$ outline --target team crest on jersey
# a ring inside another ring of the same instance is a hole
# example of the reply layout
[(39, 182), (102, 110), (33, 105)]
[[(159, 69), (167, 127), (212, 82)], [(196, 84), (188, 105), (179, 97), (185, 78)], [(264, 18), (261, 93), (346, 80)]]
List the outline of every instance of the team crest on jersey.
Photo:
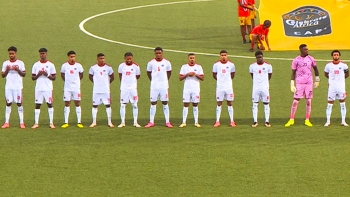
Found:
[(48, 68), (48, 66), (45, 67)]
[(338, 68), (341, 70), (341, 67)]
[(74, 68), (74, 70), (77, 70), (77, 68)]
[(195, 68), (194, 71), (197, 71)]
[(229, 69), (228, 65), (226, 68), (227, 69)]
[(265, 70), (265, 68), (262, 69)]
[(103, 70), (103, 72), (106, 72), (106, 70)]
[(133, 69), (130, 70), (133, 71)]
[(164, 67), (164, 65), (161, 66)]

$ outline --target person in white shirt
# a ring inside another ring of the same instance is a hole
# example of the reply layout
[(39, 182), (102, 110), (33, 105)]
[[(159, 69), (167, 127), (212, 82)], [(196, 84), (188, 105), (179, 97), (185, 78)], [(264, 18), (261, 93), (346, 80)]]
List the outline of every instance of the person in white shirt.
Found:
[(50, 123), (49, 127), (53, 129), (55, 128), (53, 121), (54, 110), (53, 105), (53, 85), (52, 81), (56, 80), (56, 71), (55, 67), (53, 63), (47, 60), (47, 52), (48, 52), (46, 48), (40, 48), (39, 50), (40, 56), (40, 60), (33, 65), (32, 70), (32, 80), (36, 81), (35, 92), (35, 124), (30, 128), (35, 129), (39, 127), (40, 108), (45, 98), (48, 107), (48, 111)]
[(9, 60), (3, 61), (2, 70), (2, 78), (6, 78), (5, 93), (6, 104), (5, 117), (5, 123), (0, 127), (4, 129), (10, 127), (9, 122), (11, 111), (11, 106), (14, 101), (18, 107), (18, 111), (20, 122), (20, 128), (24, 129), (25, 127), (23, 116), (23, 108), (22, 103), (23, 97), (22, 99), (23, 79), (21, 78), (25, 77), (26, 72), (25, 71), (25, 66), (23, 61), (17, 59), (16, 55), (17, 53), (17, 48), (13, 46), (8, 48)]
[(250, 65), (249, 70), (250, 73), (253, 81), (252, 98), (253, 104), (252, 110), (253, 116), (253, 122), (252, 127), (257, 127), (258, 125), (257, 117), (258, 115), (258, 105), (260, 100), (262, 101), (264, 105), (265, 117), (265, 126), (267, 127), (271, 127), (271, 124), (269, 123), (270, 109), (269, 104), (270, 100), (269, 87), (269, 80), (271, 79), (272, 75), (272, 65), (264, 61), (263, 57), (263, 53), (260, 51), (255, 52), (256, 62)]
[(154, 126), (154, 119), (156, 112), (156, 106), (158, 98), (160, 99), (163, 105), (163, 110), (166, 122), (165, 126), (169, 128), (173, 127), (169, 120), (169, 108), (168, 104), (169, 98), (168, 90), (169, 86), (169, 81), (171, 74), (172, 68), (171, 63), (167, 59), (163, 58), (163, 49), (160, 47), (156, 47), (154, 50), (155, 54), (155, 58), (148, 62), (147, 67), (147, 75), (151, 82), (150, 91), (150, 99), (151, 103), (150, 112), (150, 122), (144, 127), (149, 128)]
[(196, 63), (196, 58), (194, 53), (190, 53), (189, 55), (188, 53), (188, 63), (181, 66), (179, 77), (180, 81), (184, 80), (183, 99), (184, 106), (183, 109), (183, 119), (182, 123), (179, 127), (181, 128), (186, 126), (186, 121), (188, 114), (188, 109), (190, 102), (192, 102), (193, 108), (193, 113), (194, 117), (195, 127), (201, 127), (201, 126), (198, 122), (198, 104), (200, 100), (200, 81), (204, 81), (204, 75), (203, 71), (202, 66)]
[(216, 98), (217, 102), (216, 113), (216, 121), (214, 125), (214, 127), (219, 127), (220, 125), (220, 120), (222, 103), (224, 99), (227, 101), (229, 117), (230, 117), (230, 126), (235, 128), (236, 124), (233, 118), (234, 110), (233, 111), (232, 101), (234, 100), (234, 96), (232, 84), (232, 79), (234, 78), (235, 74), (235, 66), (232, 62), (228, 60), (228, 54), (226, 50), (221, 50), (220, 53), (220, 60), (215, 63), (214, 62), (212, 73), (213, 71), (213, 76), (216, 81), (217, 81), (216, 86)]
[(82, 128), (84, 127), (82, 123), (81, 122), (81, 109), (80, 105), (81, 97), (80, 82), (83, 77), (83, 71), (84, 71), (83, 67), (80, 63), (76, 62), (76, 54), (74, 51), (70, 51), (67, 53), (68, 59), (68, 61), (61, 66), (61, 78), (62, 78), (64, 82), (64, 86), (63, 101), (65, 102), (64, 115), (64, 124), (60, 127), (65, 128), (69, 127), (68, 120), (69, 119), (70, 107), (71, 100), (74, 100), (74, 103), (76, 107), (77, 122), (77, 126), (78, 128)]
[(137, 120), (138, 116), (138, 108), (137, 104), (138, 100), (137, 83), (137, 81), (140, 77), (140, 68), (138, 64), (133, 61), (133, 55), (131, 52), (127, 52), (124, 56), (125, 62), (121, 63), (118, 68), (118, 72), (120, 81), (120, 104), (121, 102), (120, 108), (121, 124), (117, 126), (120, 128), (125, 126), (125, 124), (126, 104), (130, 102), (133, 108), (133, 112), (134, 122), (133, 126), (136, 127), (142, 127), (138, 124)]
[(332, 50), (331, 55), (333, 60), (327, 64), (326, 65), (324, 71), (325, 75), (328, 79), (329, 88), (328, 89), (328, 104), (326, 110), (326, 114), (327, 120), (324, 126), (330, 126), (330, 119), (332, 111), (332, 108), (335, 100), (339, 100), (340, 104), (341, 114), (341, 125), (344, 126), (350, 126), (346, 123), (345, 119), (346, 115), (346, 110), (345, 101), (347, 94), (345, 88), (345, 79), (349, 77), (349, 69), (346, 63), (340, 61), (340, 58), (341, 54), (339, 50)]
[(98, 110), (97, 106), (103, 103), (106, 107), (106, 111), (108, 122), (108, 126), (112, 128), (114, 127), (114, 126), (111, 121), (111, 112), (112, 114), (110, 103), (110, 83), (112, 83), (114, 79), (114, 73), (113, 68), (109, 65), (105, 63), (105, 56), (103, 53), (99, 53), (98, 55), (97, 53), (97, 63), (90, 67), (89, 72), (89, 78), (90, 80), (93, 84), (93, 96), (92, 101), (93, 99), (92, 116), (93, 121), (92, 124), (88, 127), (92, 128), (96, 126), (97, 126), (96, 119), (97, 114)]

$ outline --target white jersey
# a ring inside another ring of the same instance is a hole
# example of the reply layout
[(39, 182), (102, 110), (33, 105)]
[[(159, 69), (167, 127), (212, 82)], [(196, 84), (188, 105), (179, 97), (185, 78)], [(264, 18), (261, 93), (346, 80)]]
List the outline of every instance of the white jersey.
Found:
[(228, 90), (232, 89), (232, 82), (231, 73), (234, 73), (235, 71), (235, 66), (232, 62), (228, 61), (225, 63), (220, 62), (222, 61), (216, 61), (218, 62), (214, 63), (212, 72), (215, 73), (217, 73), (217, 78), (216, 89), (219, 90)]
[(157, 59), (153, 59), (147, 63), (147, 72), (152, 72), (151, 75), (151, 84), (150, 88), (154, 90), (164, 90), (169, 88), (168, 78), (167, 76), (167, 72), (172, 70), (172, 66), (170, 62), (166, 59), (164, 58), (160, 61), (155, 60)]
[(121, 81), (120, 90), (133, 90), (137, 89), (137, 78), (135, 77), (140, 75), (140, 68), (134, 61), (132, 65), (128, 65), (124, 62), (120, 64), (118, 68), (118, 73), (122, 75)]
[[(32, 73), (33, 75), (37, 75), (41, 69), (41, 71), (46, 71), (48, 75), (54, 75), (56, 74), (56, 70), (54, 64), (49, 61), (43, 62), (39, 61), (35, 63), (34, 64), (32, 68)], [(42, 75), (38, 77), (36, 81), (35, 91), (52, 91), (53, 89), (53, 85), (52, 80), (50, 80), (47, 76), (43, 75)]]
[(259, 65), (259, 64), (255, 62), (256, 63), (251, 64), (249, 68), (249, 71), (252, 75), (253, 73), (253, 88), (254, 90), (258, 90), (269, 89), (269, 74), (273, 73), (272, 72), (272, 67), (269, 63), (265, 62), (263, 64)]
[(81, 64), (76, 62), (72, 65), (68, 62), (67, 62), (63, 64), (60, 71), (65, 77), (64, 87), (64, 91), (67, 91), (80, 92), (80, 73), (83, 73), (83, 68)]
[(324, 71), (325, 72), (329, 74), (329, 80), (328, 78), (329, 88), (341, 89), (345, 89), (345, 72), (348, 72), (348, 68), (347, 64), (343, 62), (339, 62), (338, 64), (333, 64), (335, 63), (331, 62), (327, 64), (326, 65)]
[(5, 89), (10, 90), (18, 90), (23, 89), (23, 80), (21, 76), (19, 75), (17, 71), (15, 71), (15, 67), (19, 67), (19, 70), (23, 72), (25, 72), (25, 66), (23, 62), (23, 61), (16, 59), (18, 60), (16, 60), (12, 62), (9, 60), (5, 61), (2, 66), (2, 70), (3, 74), (6, 70), (6, 67), (9, 66), (10, 68), (10, 69), (7, 76), (6, 77), (6, 82)]
[(114, 72), (111, 66), (110, 66), (106, 64), (103, 66), (99, 66), (98, 64), (94, 64), (96, 65), (91, 66), (89, 72), (90, 75), (93, 75), (93, 93), (110, 93), (110, 74), (111, 76)]
[[(197, 77), (193, 76), (189, 76), (184, 79), (184, 92), (190, 92), (194, 91), (195, 92), (199, 92), (200, 90), (200, 81)], [(185, 64), (184, 66), (183, 64), (180, 70), (180, 75), (184, 75), (183, 76), (190, 72), (194, 72), (198, 75), (204, 76), (203, 70), (201, 65), (196, 64), (192, 66), (188, 65), (190, 64)]]

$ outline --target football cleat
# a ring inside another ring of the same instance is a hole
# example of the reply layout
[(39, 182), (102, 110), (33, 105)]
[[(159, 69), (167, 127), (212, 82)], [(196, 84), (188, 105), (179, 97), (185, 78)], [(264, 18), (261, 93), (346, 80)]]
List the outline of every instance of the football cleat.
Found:
[(51, 122), (49, 126), (51, 129), (55, 129), (56, 128), (54, 124), (52, 123)]
[(69, 124), (66, 123), (62, 125), (61, 128), (65, 128), (64, 129), (69, 127)]
[(330, 126), (331, 123), (329, 122), (327, 122), (323, 125), (326, 127)]
[(118, 129), (119, 128), (125, 127), (125, 123), (122, 123), (118, 125)]
[(134, 123), (133, 126), (139, 128), (141, 127), (138, 123)]
[(39, 125), (37, 124), (35, 124), (30, 128), (35, 129), (39, 127)]
[(84, 128), (83, 124), (79, 123), (77, 125), (78, 128)]
[(269, 122), (265, 122), (265, 126), (267, 127), (271, 127), (271, 124)]
[(294, 119), (290, 119), (285, 125), (285, 127), (289, 127), (293, 125), (294, 125)]
[(112, 123), (108, 123), (108, 125), (110, 128), (114, 128), (115, 127)]
[(344, 123), (341, 123), (341, 126), (349, 126), (346, 122), (342, 122)]
[(154, 123), (150, 122), (146, 125), (145, 124), (145, 128), (147, 128), (154, 127)]
[(20, 123), (20, 127), (21, 129), (25, 129), (26, 127), (24, 123)]
[(4, 123), (1, 127), (2, 129), (9, 128), (10, 124), (9, 126), (9, 123)]
[(252, 127), (257, 127), (258, 125), (258, 123), (257, 122), (253, 122)]
[(305, 120), (304, 124), (309, 127), (312, 127), (313, 125), (309, 120)]
[(198, 128), (202, 127), (201, 126), (199, 123), (195, 123), (194, 126)]
[(88, 127), (92, 128), (97, 126), (97, 124), (95, 123), (93, 123)]
[(220, 122), (218, 121), (217, 120), (213, 126), (215, 127), (219, 127), (220, 126)]
[(180, 128), (186, 127), (186, 123), (181, 123), (183, 124), (179, 125)]
[(231, 121), (230, 124), (231, 127), (236, 127), (236, 123), (233, 121)]
[(169, 121), (168, 124), (167, 122), (165, 126), (169, 128), (173, 128), (173, 126)]

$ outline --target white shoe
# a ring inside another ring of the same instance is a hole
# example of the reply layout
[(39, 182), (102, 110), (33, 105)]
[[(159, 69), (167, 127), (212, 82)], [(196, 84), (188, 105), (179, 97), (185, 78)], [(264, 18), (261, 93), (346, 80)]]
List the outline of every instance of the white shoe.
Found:
[(92, 128), (97, 126), (97, 124), (95, 123), (93, 123), (88, 127)]
[(183, 124), (179, 125), (180, 128), (186, 127), (186, 123), (181, 123)]
[(327, 122), (323, 125), (326, 127), (330, 126), (330, 122)]
[(137, 123), (134, 123), (134, 125), (133, 126), (138, 128), (142, 127)]
[(341, 126), (349, 126), (346, 122), (342, 122), (344, 123), (341, 123)]
[(202, 127), (201, 126), (199, 123), (195, 123), (194, 126), (198, 128)]
[(118, 125), (118, 129), (119, 128), (125, 127), (125, 123), (122, 123)]
[(114, 128), (115, 127), (112, 123), (108, 123), (108, 125), (110, 128)]

